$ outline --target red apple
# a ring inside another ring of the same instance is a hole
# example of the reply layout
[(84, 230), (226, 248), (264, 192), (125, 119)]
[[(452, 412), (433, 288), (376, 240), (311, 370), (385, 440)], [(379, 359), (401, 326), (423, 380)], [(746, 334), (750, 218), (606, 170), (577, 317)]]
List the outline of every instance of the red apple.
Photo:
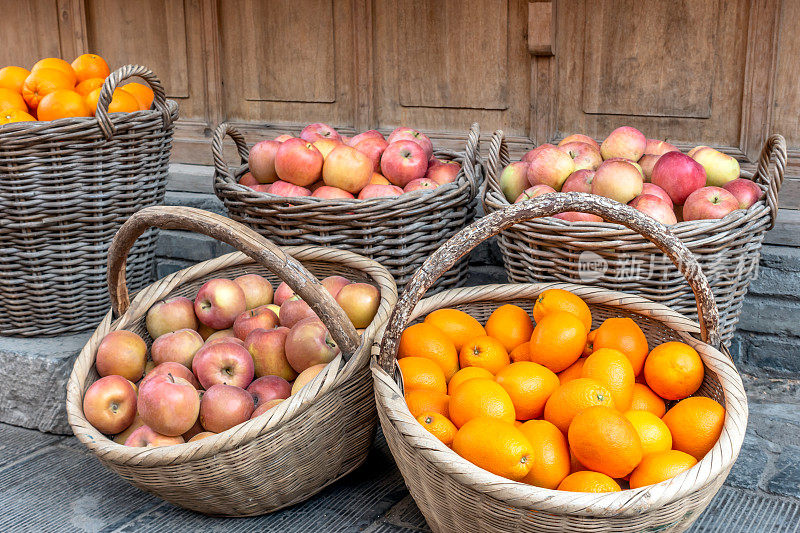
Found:
[(204, 431), (202, 432), (197, 434), (192, 437), (187, 441), (185, 442), (193, 442), (198, 441), (211, 436), (216, 435), (216, 433), (208, 431)]
[(237, 317), (245, 311), (247, 306), (245, 296), (241, 287), (231, 279), (217, 278), (208, 281), (200, 288), (195, 299), (194, 309), (198, 319), (204, 324), (214, 329), (219, 330), (230, 328)]
[(237, 182), (241, 185), (251, 187), (260, 183), (256, 179), (251, 172), (247, 172), (241, 176)]
[(657, 197), (661, 199), (669, 205), (670, 209), (673, 209), (673, 203), (670, 197), (665, 190), (658, 186), (652, 183), (644, 183), (641, 195), (652, 195)]
[(286, 327), (290, 328), (303, 319), (312, 317), (316, 318), (316, 315), (309, 305), (298, 296), (294, 296), (281, 305), (281, 311), (279, 315), (280, 325)]
[(665, 225), (669, 225), (677, 223), (677, 219), (673, 210), (671, 201), (668, 203), (658, 196), (643, 193), (632, 200), (630, 205), (641, 212), (646, 214)]
[(205, 346), (198, 351), (193, 361), (193, 371), (197, 378), (205, 389), (220, 383), (246, 388), (252, 381), (254, 377), (254, 361), (249, 352), (241, 345), (231, 342), (222, 342)]
[(111, 332), (104, 337), (97, 349), (95, 365), (100, 376), (119, 375), (130, 381), (138, 381), (143, 375), (147, 358), (147, 346), (141, 337), (133, 332), (125, 330), (119, 330)]
[(424, 178), (419, 178), (408, 183), (404, 188), (404, 192), (407, 193), (423, 190), (424, 191), (430, 191), (438, 187), (438, 184), (432, 180)]
[(341, 136), (335, 129), (328, 125), (323, 123), (315, 123), (307, 126), (301, 131), (300, 138), (312, 143), (320, 139), (331, 139), (341, 141)]
[(255, 406), (257, 407), (273, 399), (285, 399), (289, 397), (291, 393), (291, 386), (288, 381), (280, 377), (273, 375), (259, 377), (251, 383), (247, 390), (253, 397), (255, 401)]
[(159, 336), (165, 333), (182, 329), (197, 329), (198, 323), (194, 310), (192, 301), (184, 297), (173, 297), (156, 303), (148, 310), (146, 318), (146, 328), (151, 338), (155, 339)]
[(687, 154), (689, 157), (693, 157), (696, 152), (703, 148), (707, 148), (708, 147), (704, 145), (700, 145), (691, 149)]
[(394, 185), (376, 185), (367, 185), (358, 195), (358, 200), (365, 200), (373, 198), (399, 196), (404, 193), (403, 189)]
[(429, 165), (425, 175), (425, 178), (432, 180), (438, 184), (443, 185), (455, 182), (461, 169), (461, 166), (458, 162), (449, 160), (439, 161)]
[(634, 161), (638, 161), (645, 152), (647, 142), (645, 136), (638, 129), (628, 126), (624, 126), (616, 129), (602, 142), (600, 149), (603, 160), (618, 157)]
[(658, 160), (661, 156), (660, 155), (648, 154), (646, 153), (639, 159), (638, 163), (642, 170), (644, 174), (645, 180), (648, 181), (652, 179), (652, 172), (655, 165)]
[(138, 398), (137, 409), (144, 423), (158, 433), (168, 436), (178, 436), (187, 432), (196, 422), (200, 406), (200, 396), (194, 386), (186, 380), (168, 373), (151, 378), (141, 386)]
[(388, 143), (382, 138), (373, 137), (364, 139), (353, 146), (354, 148), (368, 157), (372, 163), (373, 167), (372, 168), (373, 172), (381, 172), (380, 162), (382, 154), (388, 146)]
[(383, 140), (385, 140), (384, 136), (378, 131), (373, 129), (358, 134), (352, 137), (347, 143), (348, 145), (353, 147), (361, 141), (365, 139), (373, 138)]
[(706, 184), (706, 173), (702, 166), (690, 157), (679, 152), (668, 152), (660, 157), (653, 169), (651, 182), (665, 190), (675, 205), (683, 205), (690, 194)]
[(273, 288), (270, 282), (265, 278), (257, 274), (245, 274), (234, 279), (234, 281), (244, 292), (247, 309), (251, 309), (272, 303), (273, 295)]
[(206, 340), (217, 331), (203, 324), (199, 324), (199, 325), (197, 329), (198, 332), (204, 340), (205, 341)]
[(580, 142), (588, 144), (592, 146), (599, 152), (600, 150), (600, 145), (592, 138), (588, 136), (581, 134), (573, 134), (566, 137), (558, 143), (559, 147), (572, 142)]
[(329, 276), (321, 280), (322, 285), (326, 288), (333, 298), (335, 298), (344, 286), (348, 285), (352, 282), (342, 276), (334, 275), (333, 276)]
[(526, 189), (515, 199), (514, 203), (517, 203), (531, 199), (544, 194), (553, 193), (558, 191), (547, 185), (541, 184), (530, 187)]
[(644, 154), (647, 154), (659, 156), (672, 151), (679, 152), (680, 150), (673, 145), (665, 141), (654, 139), (647, 139), (645, 147)]
[[(119, 433), (114, 436), (112, 440), (117, 444), (124, 445), (129, 436), (138, 428), (144, 425), (144, 424), (137, 412), (132, 422), (126, 429)], [(134, 400), (133, 404), (135, 407), (136, 400)]]
[(427, 162), (433, 155), (433, 150), (431, 141), (427, 136), (420, 132), (411, 128), (402, 127), (398, 127), (389, 135), (388, 140), (389, 144), (404, 140), (413, 141), (421, 147), (425, 155), (424, 160)]
[(244, 341), (236, 337), (221, 337), (219, 338), (211, 339), (204, 344), (204, 346), (208, 346), (220, 343), (229, 342), (237, 344), (244, 347)]
[(325, 326), (317, 317), (303, 319), (293, 326), (287, 335), (285, 347), (286, 356), (289, 363), (295, 371), (302, 372), (313, 365), (329, 363), (341, 352)]
[(743, 178), (738, 178), (725, 184), (723, 188), (732, 194), (738, 200), (740, 209), (747, 209), (753, 205), (764, 196), (764, 192), (756, 183), (751, 180)]
[(333, 150), (325, 161), (322, 171), (323, 179), (326, 185), (338, 188), (354, 194), (358, 192), (368, 184), (372, 176), (373, 168), (372, 162), (366, 155), (351, 147), (341, 144)]
[(290, 329), (282, 326), (277, 328), (268, 330), (262, 329), (256, 329), (247, 336), (244, 345), (251, 355), (254, 362), (254, 372), (255, 378), (270, 375), (278, 376), (288, 381), (293, 380), (297, 374), (287, 361), (285, 353), (285, 341)]
[(592, 184), (592, 193), (607, 197), (626, 204), (642, 192), (643, 181), (641, 172), (630, 161), (620, 160), (614, 161), (604, 161), (596, 171)]
[(274, 298), (274, 304), (280, 306), (287, 300), (295, 295), (295, 291), (284, 282), (281, 282), (278, 287), (275, 293)]
[(256, 418), (262, 414), (270, 410), (284, 401), (284, 399), (274, 399), (268, 401), (263, 404), (258, 406), (253, 412), (251, 416), (251, 420)]
[(185, 442), (182, 436), (168, 436), (157, 433), (150, 427), (144, 425), (133, 431), (124, 444), (125, 446), (136, 447), (155, 447), (177, 445)]
[(709, 147), (701, 147), (691, 156), (694, 160), (701, 164), (706, 172), (706, 185), (722, 187), (727, 183), (739, 178), (741, 171), (739, 163), (735, 158)]
[(276, 182), (268, 186), (267, 190), (261, 192), (267, 192), (278, 196), (287, 197), (298, 197), (309, 196), (313, 193), (307, 188), (299, 186), (283, 181), (276, 181)]
[(291, 395), (297, 394), (303, 387), (314, 379), (318, 374), (324, 370), (327, 364), (325, 363), (321, 363), (310, 367), (300, 373), (293, 383), (292, 386)]
[(256, 184), (258, 185), (254, 185), (250, 186), (251, 189), (257, 192), (264, 193), (269, 193), (269, 191), (272, 186), (272, 184)]
[(381, 158), (381, 169), (384, 176), (394, 185), (403, 187), (413, 180), (423, 177), (427, 170), (427, 163), (428, 159), (423, 150), (417, 143), (407, 140), (400, 140), (391, 143), (385, 150)]
[(624, 158), (611, 158), (604, 161), (612, 162), (615, 161), (620, 161), (631, 165), (635, 167), (639, 172), (643, 181), (645, 177), (643, 168), (639, 164), (638, 162), (634, 161)]
[(219, 433), (227, 430), (250, 419), (252, 413), (255, 407), (253, 396), (241, 387), (222, 384), (215, 384), (204, 393), (199, 410), (200, 422), (206, 430)]
[(274, 140), (281, 143), (287, 140), (294, 138), (292, 135), (284, 134), (282, 134), (275, 138)]
[(574, 172), (569, 176), (562, 186), (561, 192), (574, 192), (591, 193), (592, 183), (595, 175), (595, 171), (588, 169), (581, 169)]
[(728, 191), (720, 187), (708, 186), (699, 189), (690, 194), (685, 201), (682, 213), (685, 221), (709, 219), (720, 219), (739, 208), (739, 202), (735, 196)]
[(341, 289), (335, 297), (336, 301), (342, 308), (350, 319), (355, 328), (366, 328), (372, 321), (378, 309), (380, 302), (380, 291), (374, 286), (367, 283), (351, 283), (341, 288)]
[(604, 220), (602, 218), (596, 215), (588, 213), (578, 212), (565, 212), (554, 215), (554, 217), (559, 219), (571, 222), (601, 222)]
[(508, 202), (514, 202), (530, 185), (527, 175), (529, 167), (529, 163), (522, 161), (511, 163), (504, 168), (498, 180), (500, 188), (503, 194)]
[(203, 346), (204, 342), (200, 334), (194, 330), (188, 329), (183, 329), (175, 332), (165, 334), (157, 338), (153, 343), (151, 349), (151, 356), (156, 365), (167, 362), (176, 362), (190, 369), (192, 360), (196, 352)]
[(339, 145), (342, 144), (340, 141), (332, 139), (326, 138), (315, 140), (312, 144), (319, 150), (323, 157), (323, 160), (327, 158), (330, 153)]
[(256, 329), (272, 329), (277, 326), (279, 321), (278, 317), (272, 310), (265, 306), (260, 307), (246, 311), (237, 317), (233, 325), (234, 334), (239, 340), (244, 340), (250, 332)]
[(124, 377), (116, 375), (110, 375), (101, 378), (92, 384), (87, 390), (84, 396), (83, 403), (84, 414), (88, 422), (100, 432), (106, 434), (117, 434), (128, 428), (133, 423), (136, 413), (137, 395), (130, 383)]
[(175, 377), (179, 377), (190, 383), (194, 388), (199, 390), (201, 386), (192, 371), (180, 363), (169, 361), (157, 365), (149, 372), (145, 376), (140, 382), (139, 385), (140, 389), (150, 380), (158, 376), (163, 376), (170, 374)]
[(278, 177), (275, 166), (276, 155), (282, 143), (272, 140), (265, 140), (256, 144), (251, 148), (248, 159), (248, 165), (251, 173), (259, 183), (268, 184), (278, 181)]
[(543, 144), (536, 149), (530, 152), (529, 165), (527, 176), (530, 185), (546, 184), (558, 191), (559, 191), (568, 177), (575, 169), (575, 165), (570, 155), (555, 146), (551, 144)]
[(558, 148), (568, 154), (572, 159), (576, 170), (586, 169), (591, 170), (596, 170), (603, 160), (598, 149), (591, 145), (583, 142), (570, 142), (558, 146)]
[(214, 330), (214, 332), (205, 339), (206, 344), (225, 338), (236, 338), (232, 327), (227, 329), (218, 331)]
[(188, 442), (195, 436), (205, 431), (200, 421), (198, 415), (198, 418), (193, 426), (186, 432), (182, 436), (185, 441)]
[(348, 192), (343, 190), (336, 187), (326, 186), (321, 186), (312, 193), (312, 197), (327, 199), (355, 199), (354, 195)]
[(275, 158), (275, 166), (278, 177), (283, 181), (297, 186), (304, 187), (313, 183), (321, 177), (324, 160), (323, 155), (311, 142), (300, 139), (289, 139), (281, 144)]
[(372, 184), (379, 185), (391, 185), (391, 183), (381, 174), (377, 173), (373, 173), (369, 183), (371, 186)]

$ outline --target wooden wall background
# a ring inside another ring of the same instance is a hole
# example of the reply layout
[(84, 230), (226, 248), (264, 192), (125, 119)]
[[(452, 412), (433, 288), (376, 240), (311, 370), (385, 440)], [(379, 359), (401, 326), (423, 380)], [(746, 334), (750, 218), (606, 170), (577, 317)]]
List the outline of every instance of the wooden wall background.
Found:
[[(0, 0), (0, 65), (15, 64), (28, 67), (39, 57), (58, 56), (68, 59), (88, 51), (101, 54), (115, 66), (136, 62), (153, 68), (181, 108), (173, 161), (210, 163), (209, 139), (214, 127), (224, 120), (239, 124), (251, 142), (317, 121), (327, 122), (346, 133), (376, 127), (387, 131), (402, 123), (426, 131), (441, 144), (457, 146), (472, 121), (479, 121), (485, 134), (502, 127), (517, 151), (579, 131), (601, 138), (617, 125), (628, 124), (643, 130), (648, 137), (663, 138), (682, 146), (710, 143), (744, 159), (755, 160), (764, 137), (772, 131), (785, 135), (791, 147), (790, 176), (800, 179), (800, 0), (563, 0), (559, 1), (483, 0)], [(781, 196), (783, 206), (800, 210), (800, 180), (787, 182)]]

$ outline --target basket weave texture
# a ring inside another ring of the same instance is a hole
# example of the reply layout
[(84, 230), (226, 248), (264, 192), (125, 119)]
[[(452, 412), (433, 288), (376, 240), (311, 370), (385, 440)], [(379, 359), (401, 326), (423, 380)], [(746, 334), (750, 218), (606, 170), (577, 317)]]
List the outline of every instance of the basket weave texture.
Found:
[[(525, 222), (502, 233), (498, 239), (509, 281), (518, 282), (545, 282), (555, 280), (576, 283), (590, 283), (597, 286), (639, 295), (670, 307), (683, 314), (697, 319), (694, 298), (691, 291), (667, 257), (645, 238), (623, 226), (607, 222), (571, 222), (549, 217)], [(746, 210), (737, 210), (722, 219), (682, 222), (668, 227), (694, 255), (711, 285), (721, 314), (720, 326), (723, 342), (729, 346), (736, 327), (749, 284), (757, 275), (761, 248), (765, 233), (774, 225), (778, 207), (778, 195), (784, 178), (787, 156), (785, 139), (779, 135), (771, 135), (764, 145), (754, 175), (743, 172), (742, 177), (752, 178), (765, 192), (765, 198)], [(509, 204), (500, 189), (499, 176), (510, 160), (502, 130), (492, 135), (486, 169), (487, 179), (482, 202), (487, 213), (506, 208)]]
[[(115, 232), (126, 219), (141, 208), (162, 203), (165, 191), (174, 122), (178, 116), (178, 104), (166, 100), (163, 87), (155, 75), (144, 66), (131, 65), (115, 70), (102, 85), (95, 118), (69, 118), (46, 122), (13, 123), (0, 127), (0, 301), (0, 335), (27, 336), (55, 335), (85, 330), (94, 326), (108, 311), (105, 278), (108, 247)], [(155, 92), (151, 110), (108, 115), (107, 110), (114, 89), (124, 80), (136, 76), (143, 78)], [(128, 270), (131, 287), (137, 289), (150, 282), (154, 270), (155, 232), (151, 231), (132, 250)]]

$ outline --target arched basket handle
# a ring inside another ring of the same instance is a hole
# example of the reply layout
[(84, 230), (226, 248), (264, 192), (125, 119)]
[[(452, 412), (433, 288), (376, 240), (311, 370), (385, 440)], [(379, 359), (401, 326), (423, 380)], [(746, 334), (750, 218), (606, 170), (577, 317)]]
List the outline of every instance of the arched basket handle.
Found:
[(216, 171), (231, 182), (235, 183), (235, 179), (230, 172), (227, 164), (224, 158), (224, 147), (223, 142), (226, 135), (230, 136), (234, 143), (240, 158), (240, 164), (247, 164), (249, 159), (249, 150), (245, 141), (244, 135), (233, 126), (227, 123), (221, 123), (215, 130), (212, 139), (212, 155)]
[(114, 91), (122, 81), (132, 77), (139, 77), (146, 81), (155, 94), (151, 106), (162, 114), (162, 126), (165, 130), (171, 126), (172, 120), (166, 101), (166, 96), (164, 88), (158, 77), (149, 69), (140, 65), (127, 65), (116, 70), (107, 77), (102, 86), (98, 99), (95, 117), (104, 136), (108, 140), (114, 136), (116, 129), (108, 114), (108, 108), (112, 100)]
[(476, 169), (480, 161), (480, 125), (476, 122), (471, 125), (469, 130), (465, 147), (465, 152), (464, 165), (470, 167), (464, 171), (470, 187), (470, 198), (474, 198), (478, 191), (478, 184), (476, 181)]
[[(768, 229), (772, 229), (775, 223), (779, 206), (778, 196), (784, 180), (787, 161), (787, 148), (785, 138), (778, 134), (772, 134), (766, 141), (762, 149), (753, 179), (767, 185), (766, 202), (770, 209), (771, 220)], [(771, 171), (773, 163), (775, 168), (775, 172)]]
[(496, 130), (492, 135), (489, 145), (489, 150), (486, 171), (487, 173), (486, 186), (483, 193), (482, 201), (486, 212), (492, 211), (486, 205), (486, 197), (490, 189), (502, 198), (505, 198), (500, 188), (499, 181), (500, 174), (505, 167), (510, 163), (510, 157), (508, 147), (502, 130)]

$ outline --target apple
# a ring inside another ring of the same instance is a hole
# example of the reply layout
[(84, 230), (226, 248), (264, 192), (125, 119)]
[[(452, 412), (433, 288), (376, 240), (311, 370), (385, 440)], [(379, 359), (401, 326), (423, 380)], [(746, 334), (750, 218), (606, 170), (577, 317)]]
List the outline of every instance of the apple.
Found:
[(130, 435), (123, 445), (133, 447), (155, 447), (177, 445), (185, 442), (182, 436), (167, 436), (158, 433), (148, 426), (143, 425), (130, 434)]
[(530, 186), (527, 175), (529, 167), (529, 163), (522, 161), (511, 163), (504, 168), (498, 180), (501, 191), (509, 203), (520, 197), (523, 191)]
[(647, 154), (659, 156), (672, 151), (677, 152), (681, 151), (677, 147), (665, 141), (660, 140), (656, 139), (647, 139), (645, 147), (644, 154)]
[(405, 140), (414, 142), (420, 146), (424, 152), (425, 155), (424, 160), (427, 162), (433, 155), (433, 150), (431, 141), (427, 136), (420, 132), (411, 128), (403, 127), (398, 127), (389, 135), (388, 140), (389, 144)]
[(235, 283), (240, 286), (245, 295), (246, 309), (251, 309), (272, 303), (273, 297), (273, 288), (270, 282), (265, 278), (257, 274), (245, 274), (234, 279)]
[(595, 170), (603, 161), (602, 157), (598, 149), (591, 145), (583, 142), (570, 142), (558, 146), (558, 148), (568, 154), (572, 159), (576, 170), (586, 169), (591, 170)]
[(268, 186), (266, 190), (260, 191), (279, 196), (286, 197), (298, 197), (309, 196), (313, 193), (307, 188), (299, 186), (283, 181), (278, 181)]
[(660, 197), (650, 194), (643, 193), (632, 200), (629, 205), (633, 207), (641, 212), (646, 214), (665, 225), (669, 225), (677, 223), (677, 219), (674, 212), (671, 201), (668, 203)]
[(119, 375), (130, 381), (137, 381), (142, 377), (147, 359), (147, 346), (141, 337), (133, 332), (125, 330), (119, 330), (111, 332), (104, 337), (97, 349), (95, 365), (100, 376)]
[(616, 129), (605, 139), (601, 145), (600, 150), (603, 160), (618, 157), (628, 159), (634, 161), (638, 161), (644, 153), (647, 144), (646, 137), (638, 129), (628, 126), (624, 126)]
[[(195, 436), (205, 431), (201, 424), (198, 415), (198, 418), (193, 426), (187, 431), (182, 435), (183, 439), (188, 442)], [(202, 395), (201, 398), (202, 403)]]
[(367, 156), (373, 164), (372, 168), (373, 172), (381, 172), (380, 162), (382, 154), (388, 146), (388, 144), (382, 137), (365, 138), (353, 146), (353, 148)]
[(351, 282), (346, 278), (342, 276), (336, 275), (332, 275), (334, 276), (329, 276), (321, 280), (321, 284), (325, 287), (332, 297), (335, 298), (344, 286), (351, 284)]
[(369, 185), (392, 185), (382, 174), (373, 172), (372, 176), (370, 180)]
[(312, 194), (320, 188), (326, 185), (325, 184), (321, 179), (306, 187)]
[(216, 433), (209, 431), (204, 431), (202, 432), (197, 434), (189, 439), (187, 442), (195, 442), (211, 436), (216, 435)]
[(665, 190), (658, 186), (652, 183), (644, 183), (641, 195), (652, 195), (657, 197), (661, 199), (669, 205), (670, 209), (673, 209), (673, 203), (670, 197)]
[(722, 187), (727, 183), (739, 178), (741, 171), (739, 163), (735, 158), (709, 147), (702, 147), (695, 152), (692, 156), (693, 159), (702, 165), (706, 172), (706, 185)]
[(212, 335), (218, 331), (203, 324), (199, 324), (197, 330), (198, 332), (205, 341)]
[(178, 436), (187, 432), (196, 422), (200, 406), (200, 397), (197, 390), (190, 382), (182, 378), (174, 376), (170, 373), (150, 378), (141, 388), (138, 396), (137, 409), (144, 423), (158, 433), (168, 436)]
[(84, 396), (83, 403), (84, 414), (88, 422), (100, 432), (106, 434), (116, 434), (125, 430), (133, 423), (137, 410), (137, 396), (130, 384), (124, 377), (116, 375), (110, 375), (101, 378), (92, 384), (87, 390)]
[(247, 172), (241, 176), (238, 181), (240, 185), (251, 187), (252, 186), (260, 184), (256, 179), (251, 172)]
[(380, 291), (374, 286), (367, 283), (351, 283), (341, 288), (341, 289), (335, 297), (336, 301), (349, 317), (355, 328), (366, 328), (372, 321), (378, 309), (380, 302)]
[(595, 171), (588, 169), (580, 169), (572, 173), (562, 185), (561, 192), (574, 192), (591, 193), (591, 187), (595, 175)]
[(571, 222), (602, 222), (603, 218), (593, 214), (580, 212), (574, 212), (570, 211), (556, 214), (554, 217), (563, 220)]
[(183, 329), (175, 332), (165, 334), (157, 338), (153, 343), (151, 347), (151, 356), (153, 360), (157, 365), (167, 362), (175, 362), (183, 365), (190, 370), (192, 361), (195, 353), (205, 344), (200, 334), (194, 330), (188, 329)]
[(275, 292), (274, 296), (273, 303), (280, 306), (288, 299), (295, 295), (294, 290), (285, 282), (281, 282)]
[(321, 186), (314, 191), (311, 196), (313, 197), (325, 199), (355, 199), (354, 195), (348, 192), (343, 190), (336, 187), (326, 186)]
[(369, 183), (373, 172), (373, 164), (368, 156), (354, 148), (340, 144), (329, 155), (325, 161), (322, 171), (323, 180), (326, 185), (338, 188), (354, 194), (357, 193)]
[(529, 166), (527, 176), (530, 185), (546, 184), (558, 191), (559, 191), (570, 174), (576, 170), (573, 160), (568, 154), (552, 144), (544, 144), (535, 149), (529, 159)]
[(201, 387), (200, 383), (190, 369), (179, 363), (171, 361), (169, 361), (157, 365), (140, 381), (139, 386), (140, 389), (150, 380), (158, 376), (163, 376), (169, 374), (175, 377), (179, 377), (189, 382), (194, 388), (199, 390)]
[(384, 176), (394, 185), (403, 187), (415, 179), (422, 178), (425, 174), (427, 170), (427, 163), (428, 159), (423, 150), (417, 143), (407, 140), (400, 140), (391, 143), (385, 150), (381, 158), (381, 169)]
[(272, 310), (265, 306), (260, 307), (246, 311), (237, 317), (233, 325), (234, 334), (239, 339), (243, 341), (252, 330), (259, 329), (272, 329), (278, 325), (279, 321), (278, 317)]
[(675, 205), (682, 205), (691, 193), (704, 186), (706, 182), (706, 173), (703, 167), (692, 158), (680, 152), (668, 152), (660, 157), (653, 169), (651, 182), (665, 190)]
[(408, 193), (416, 191), (430, 191), (438, 187), (438, 184), (432, 180), (424, 178), (419, 178), (408, 183), (404, 188), (404, 192)]
[(322, 173), (324, 159), (322, 153), (310, 142), (295, 138), (283, 142), (277, 152), (275, 159), (275, 169), (280, 180), (297, 186), (304, 187), (313, 183), (319, 179)]
[(592, 138), (588, 136), (581, 134), (573, 134), (568, 136), (561, 140), (558, 144), (559, 147), (572, 142), (580, 142), (588, 144), (593, 147), (599, 152), (600, 150), (600, 145)]
[(352, 137), (347, 143), (348, 145), (353, 147), (360, 142), (365, 139), (373, 138), (383, 140), (385, 140), (384, 136), (378, 131), (373, 129), (358, 134)]
[(723, 188), (732, 194), (738, 200), (740, 209), (747, 209), (753, 205), (764, 196), (764, 191), (756, 183), (749, 179), (742, 178), (738, 178), (725, 184)]
[[(112, 440), (117, 444), (124, 445), (129, 436), (138, 428), (144, 425), (143, 421), (137, 412), (134, 417), (133, 421), (131, 423), (126, 429), (114, 436)], [(135, 406), (135, 400), (134, 403)]]
[(241, 346), (245, 346), (243, 340), (236, 337), (220, 337), (222, 338), (217, 338), (206, 342), (203, 346), (208, 346), (216, 344), (223, 343), (227, 342), (237, 344)]
[(199, 381), (205, 389), (219, 383), (246, 388), (252, 381), (254, 377), (254, 361), (248, 350), (241, 345), (233, 342), (222, 342), (205, 346), (198, 351), (193, 361), (193, 371)]
[(270, 184), (278, 180), (278, 177), (275, 166), (276, 155), (282, 143), (272, 140), (265, 140), (255, 144), (250, 151), (248, 159), (248, 165), (251, 173), (258, 183), (266, 184)]
[(693, 157), (696, 152), (703, 148), (707, 148), (708, 147), (704, 145), (700, 145), (691, 149), (687, 154), (689, 157)]
[(455, 161), (447, 160), (440, 161), (435, 160), (439, 162), (430, 163), (424, 177), (433, 181), (440, 185), (443, 185), (455, 182), (461, 169), (461, 164)]
[(634, 161), (624, 158), (611, 158), (604, 160), (609, 162), (618, 161), (624, 162), (628, 164), (633, 165), (639, 172), (643, 181), (645, 177), (643, 168), (639, 164), (638, 162)]
[(339, 145), (342, 144), (340, 141), (328, 138), (322, 138), (317, 140), (312, 143), (319, 151), (323, 155), (323, 160), (327, 158), (331, 151)]
[(291, 395), (297, 394), (304, 386), (310, 382), (321, 372), (325, 369), (327, 363), (321, 363), (310, 367), (300, 373), (293, 383), (292, 386)]
[(292, 327), (287, 336), (285, 346), (285, 351), (287, 360), (294, 370), (301, 373), (308, 368), (317, 364), (328, 363), (341, 352), (325, 326), (318, 318), (312, 317), (300, 321)]
[(253, 395), (244, 389), (239, 387), (223, 384), (215, 384), (204, 393), (201, 403), (199, 413), (200, 421), (204, 429), (216, 433), (220, 433), (229, 429), (250, 419), (252, 413), (255, 407)]
[(181, 329), (197, 329), (198, 325), (198, 321), (195, 315), (194, 309), (192, 301), (184, 297), (173, 297), (158, 302), (149, 308), (146, 317), (146, 328), (151, 338), (155, 339), (162, 334)]
[(403, 189), (394, 185), (377, 185), (373, 184), (371, 185), (367, 185), (358, 195), (358, 200), (365, 200), (375, 198), (398, 196), (404, 193)]
[(216, 278), (206, 282), (199, 290), (195, 299), (194, 306), (195, 313), (200, 322), (214, 329), (219, 330), (230, 328), (233, 324), (236, 318), (246, 310), (247, 305), (244, 292), (238, 284), (229, 279)]
[(530, 187), (526, 189), (515, 199), (514, 203), (518, 203), (524, 201), (534, 198), (543, 194), (554, 193), (558, 191), (547, 185), (541, 184)]
[(268, 304), (267, 307), (274, 312), (276, 316), (280, 317), (280, 306), (277, 305), (273, 303), (274, 304)]
[(271, 189), (272, 184), (258, 184), (256, 185), (250, 186), (251, 189), (257, 192), (264, 193), (269, 193), (270, 187)]
[(308, 304), (298, 296), (294, 296), (282, 304), (279, 319), (281, 326), (291, 328), (298, 322), (306, 318), (316, 317), (316, 315)]
[(235, 334), (232, 327), (227, 329), (216, 331), (216, 330), (210, 335), (206, 339), (206, 344), (225, 338), (235, 338)]
[(285, 341), (290, 329), (282, 326), (277, 328), (268, 330), (264, 329), (256, 329), (247, 336), (244, 345), (251, 355), (254, 362), (254, 376), (258, 378), (269, 375), (274, 375), (291, 382), (298, 375), (289, 364), (285, 354)]
[(266, 375), (258, 378), (251, 383), (247, 390), (253, 397), (255, 401), (255, 406), (257, 407), (273, 399), (285, 399), (289, 397), (291, 393), (291, 386), (288, 381), (278, 376), (272, 375)]
[(641, 172), (636, 168), (632, 162), (624, 160), (617, 160), (613, 161), (604, 161), (597, 169), (593, 180), (591, 193), (607, 197), (622, 203), (627, 203), (637, 196), (642, 193), (643, 181)]
[(294, 138), (292, 135), (284, 134), (282, 134), (275, 138), (274, 140), (281, 143), (287, 140)]
[(312, 143), (320, 139), (333, 139), (341, 142), (341, 137), (335, 129), (328, 125), (323, 123), (315, 123), (307, 126), (301, 131), (300, 138), (311, 143)]
[(661, 156), (660, 155), (648, 154), (646, 153), (639, 159), (638, 164), (642, 170), (646, 181), (650, 181), (652, 177), (652, 172), (655, 165), (658, 160)]
[(682, 213), (685, 221), (709, 219), (720, 219), (739, 208), (739, 202), (735, 196), (728, 191), (720, 187), (708, 186), (699, 189), (690, 194), (685, 201)]
[(253, 411), (253, 413), (251, 416), (251, 420), (270, 410), (284, 401), (284, 399), (278, 399), (280, 398), (276, 399), (270, 400), (259, 406)]

